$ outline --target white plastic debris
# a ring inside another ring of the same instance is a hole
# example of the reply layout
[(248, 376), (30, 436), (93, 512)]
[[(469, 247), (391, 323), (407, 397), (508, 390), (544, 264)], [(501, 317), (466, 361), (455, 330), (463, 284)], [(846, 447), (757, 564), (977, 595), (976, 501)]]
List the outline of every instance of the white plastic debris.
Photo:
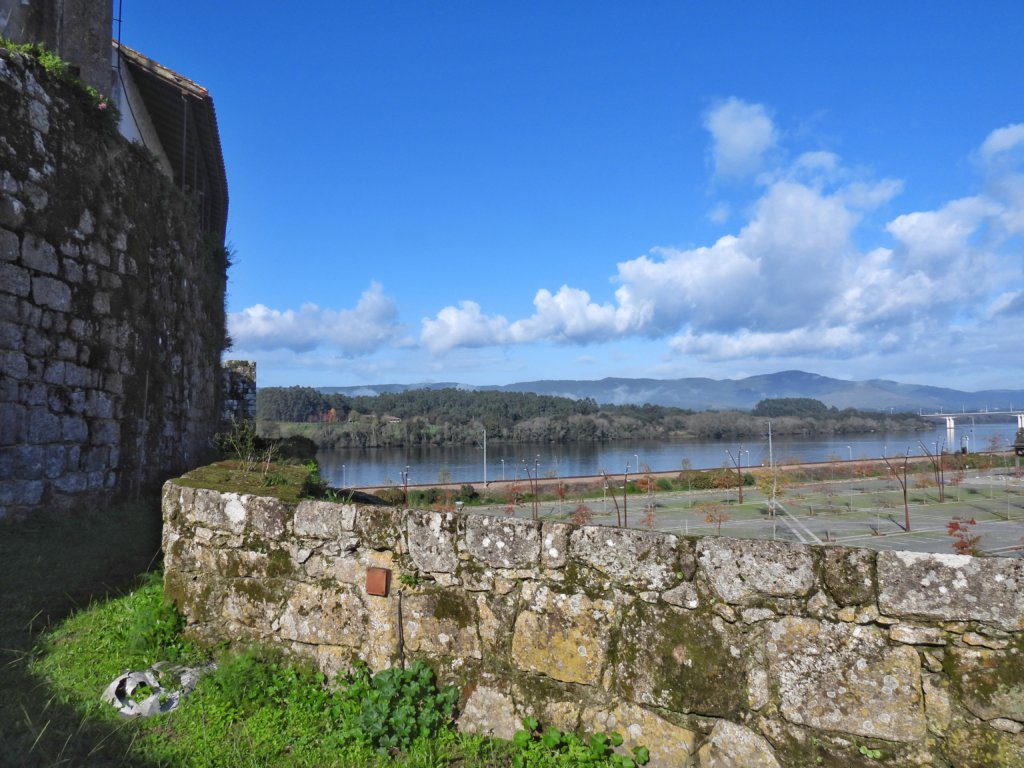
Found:
[(177, 708), (181, 700), (191, 693), (200, 677), (215, 666), (211, 665), (199, 667), (187, 667), (166, 662), (159, 662), (145, 671), (127, 671), (110, 683), (102, 694), (102, 700), (116, 708), (121, 716), (129, 719), (167, 713)]

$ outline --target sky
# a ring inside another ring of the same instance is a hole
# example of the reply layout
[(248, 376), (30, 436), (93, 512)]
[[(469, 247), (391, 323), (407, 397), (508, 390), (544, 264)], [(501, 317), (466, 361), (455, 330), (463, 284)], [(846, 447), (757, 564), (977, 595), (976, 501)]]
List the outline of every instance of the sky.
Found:
[(884, 378), (965, 389), (1020, 388), (1024, 360), (1024, 18), (1018, 2), (777, 2), (309, 2), (305, 4), (123, 0), (123, 42), (207, 87), (215, 100), (229, 185), (229, 358), (257, 360), (260, 386), (438, 382), (493, 384), (556, 378), (744, 376), (795, 368), (845, 379)]

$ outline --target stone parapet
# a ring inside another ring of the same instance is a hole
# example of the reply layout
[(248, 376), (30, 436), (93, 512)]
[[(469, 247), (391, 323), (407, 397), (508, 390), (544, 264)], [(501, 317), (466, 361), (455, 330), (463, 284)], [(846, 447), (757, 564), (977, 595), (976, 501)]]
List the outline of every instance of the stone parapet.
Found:
[[(207, 643), (269, 643), (312, 660), (331, 676), (345, 670), (356, 657), (379, 669), (420, 657), (461, 690), (460, 728), (510, 737), (526, 714), (562, 728), (620, 731), (629, 745), (647, 744), (657, 766), (1024, 766), (1024, 603), (1019, 599), (1024, 560), (899, 553), (722, 538), (691, 539), (670, 534), (499, 517), (303, 501), (296, 507), (271, 499), (183, 487), (167, 482), (163, 498), (166, 591), (186, 616), (189, 633)], [(371, 567), (391, 569), (391, 594), (379, 597), (366, 592), (366, 570)]]

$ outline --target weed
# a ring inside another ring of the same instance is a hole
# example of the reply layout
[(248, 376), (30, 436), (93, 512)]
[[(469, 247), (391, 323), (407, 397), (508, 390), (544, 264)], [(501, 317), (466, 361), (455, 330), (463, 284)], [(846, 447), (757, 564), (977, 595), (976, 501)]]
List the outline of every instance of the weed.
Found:
[(513, 741), (516, 748), (512, 763), (515, 768), (567, 768), (579, 766), (592, 766), (596, 768), (634, 768), (650, 761), (649, 750), (643, 746), (636, 746), (628, 757), (614, 750), (623, 744), (623, 737), (615, 731), (609, 734), (595, 733), (589, 736), (580, 736), (570, 732), (563, 732), (553, 727), (542, 729), (536, 718), (528, 717), (523, 720), (524, 729), (515, 734)]
[(403, 573), (399, 576), (399, 580), (402, 585), (409, 587), (416, 587), (423, 583), (424, 579), (418, 572), (413, 572), (409, 573)]
[(70, 65), (53, 52), (38, 43), (18, 44), (0, 35), (0, 46), (14, 52), (32, 56), (52, 78), (69, 84), (76, 88), (87, 101), (103, 119), (109, 129), (116, 129), (120, 118), (118, 111), (108, 99), (93, 87), (82, 82)]

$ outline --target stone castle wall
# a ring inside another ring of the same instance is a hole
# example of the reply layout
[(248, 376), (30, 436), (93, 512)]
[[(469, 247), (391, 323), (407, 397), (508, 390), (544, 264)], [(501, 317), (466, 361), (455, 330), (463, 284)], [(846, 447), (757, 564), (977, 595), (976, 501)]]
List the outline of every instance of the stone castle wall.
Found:
[[(306, 501), (294, 506), (272, 499), (184, 487), (172, 481), (163, 486), (165, 589), (186, 616), (190, 633), (206, 642), (267, 643), (311, 659), (330, 675), (343, 670), (357, 656), (378, 670), (411, 658), (422, 658), (462, 691), (459, 727), (510, 738), (527, 713), (563, 729), (618, 730), (630, 744), (646, 743), (659, 766), (861, 766), (1006, 767), (1024, 764), (1024, 560), (852, 549), (724, 538), (693, 539), (646, 531)], [(370, 566), (391, 571), (390, 595), (371, 596), (365, 580)]]
[(145, 150), (119, 137), (110, 115), (94, 108), (76, 87), (53, 79), (31, 58), (0, 49), (0, 516), (25, 514), (41, 508), (60, 509), (81, 501), (130, 494), (202, 462), (220, 418), (220, 354), (225, 340), (224, 298), (226, 261), (222, 244), (204, 241), (194, 203), (171, 185)]
[(257, 382), (256, 365), (255, 361), (227, 360), (222, 369), (222, 382), (221, 387), (223, 396), (221, 417), (222, 429), (230, 429), (233, 422), (254, 421), (256, 417), (256, 398)]

